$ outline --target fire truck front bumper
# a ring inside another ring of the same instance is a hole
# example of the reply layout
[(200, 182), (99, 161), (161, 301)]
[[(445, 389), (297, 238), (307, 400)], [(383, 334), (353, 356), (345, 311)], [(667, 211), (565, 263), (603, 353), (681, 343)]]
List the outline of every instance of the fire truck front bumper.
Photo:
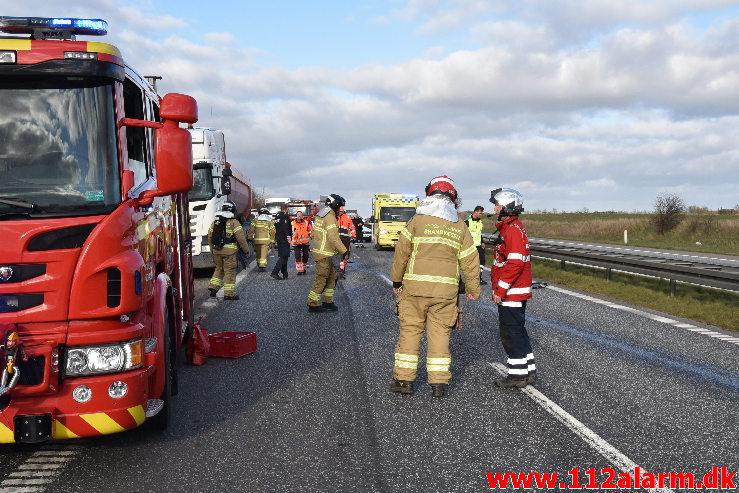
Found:
[(145, 420), (150, 373), (154, 370), (151, 365), (133, 371), (67, 379), (60, 382), (60, 390), (55, 394), (39, 396), (13, 396), (11, 391), (8, 404), (0, 410), (0, 443), (12, 443), (21, 442), (32, 443), (55, 439), (67, 439), (112, 434), (139, 427)]

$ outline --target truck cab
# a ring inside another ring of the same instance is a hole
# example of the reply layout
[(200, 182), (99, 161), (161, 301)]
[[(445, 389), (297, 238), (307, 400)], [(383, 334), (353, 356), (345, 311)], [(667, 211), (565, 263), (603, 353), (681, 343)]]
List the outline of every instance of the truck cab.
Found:
[[(192, 249), (193, 265), (198, 268), (214, 266), (208, 243), (208, 232), (223, 204), (229, 199), (236, 204), (238, 214), (248, 218), (251, 208), (251, 183), (241, 172), (226, 161), (225, 137), (222, 131), (212, 128), (190, 126), (188, 130), (192, 138), (193, 168), (193, 188), (189, 191), (190, 225), (192, 239)], [(223, 185), (228, 180), (228, 186)]]

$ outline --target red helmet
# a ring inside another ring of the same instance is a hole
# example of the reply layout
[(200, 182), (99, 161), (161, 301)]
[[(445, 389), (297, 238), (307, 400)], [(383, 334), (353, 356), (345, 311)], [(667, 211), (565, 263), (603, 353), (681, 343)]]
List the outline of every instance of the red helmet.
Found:
[(445, 194), (450, 197), (453, 201), (457, 201), (457, 192), (453, 180), (445, 175), (434, 177), (425, 188), (426, 195), (429, 196), (435, 193)]

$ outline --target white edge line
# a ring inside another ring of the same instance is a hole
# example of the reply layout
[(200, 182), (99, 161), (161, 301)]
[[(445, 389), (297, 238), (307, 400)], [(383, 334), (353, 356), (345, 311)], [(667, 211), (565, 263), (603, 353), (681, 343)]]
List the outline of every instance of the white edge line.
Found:
[(723, 334), (706, 329), (702, 329), (695, 326), (657, 315), (652, 314), (648, 312), (623, 305), (595, 298), (570, 290), (555, 286), (549, 285), (547, 288), (567, 295), (587, 300), (613, 308), (633, 313), (652, 320), (674, 326), (680, 328), (684, 328), (690, 331), (695, 332), (720, 340), (729, 340), (726, 338), (731, 338), (736, 337), (730, 334)]
[[(648, 472), (626, 456), (589, 428), (532, 386), (527, 386), (521, 391), (582, 439), (592, 448), (601, 455), (612, 463), (622, 471), (629, 474), (633, 473), (635, 468), (639, 467), (643, 473)], [(501, 363), (490, 363), (490, 365), (502, 375), (506, 375), (506, 369)], [(651, 491), (672, 492), (673, 490), (666, 488), (655, 488)]]

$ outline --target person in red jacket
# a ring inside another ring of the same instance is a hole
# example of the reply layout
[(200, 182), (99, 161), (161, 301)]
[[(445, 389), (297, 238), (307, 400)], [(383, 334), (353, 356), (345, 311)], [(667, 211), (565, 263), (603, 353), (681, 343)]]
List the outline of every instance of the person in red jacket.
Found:
[(536, 381), (536, 369), (531, 342), (525, 327), (525, 312), (527, 300), (532, 297), (532, 276), (529, 245), (527, 234), (523, 225), (519, 220), (519, 214), (523, 212), (523, 198), (519, 192), (510, 188), (499, 188), (492, 191), (490, 200), (495, 206), (494, 210), (498, 217), (497, 229), (500, 233), (496, 241), (491, 277), (493, 293), (492, 299), (498, 306), (500, 337), (504, 349), (508, 357), (507, 362), (508, 373), (506, 377), (495, 380), (496, 386), (506, 388), (522, 388)]

